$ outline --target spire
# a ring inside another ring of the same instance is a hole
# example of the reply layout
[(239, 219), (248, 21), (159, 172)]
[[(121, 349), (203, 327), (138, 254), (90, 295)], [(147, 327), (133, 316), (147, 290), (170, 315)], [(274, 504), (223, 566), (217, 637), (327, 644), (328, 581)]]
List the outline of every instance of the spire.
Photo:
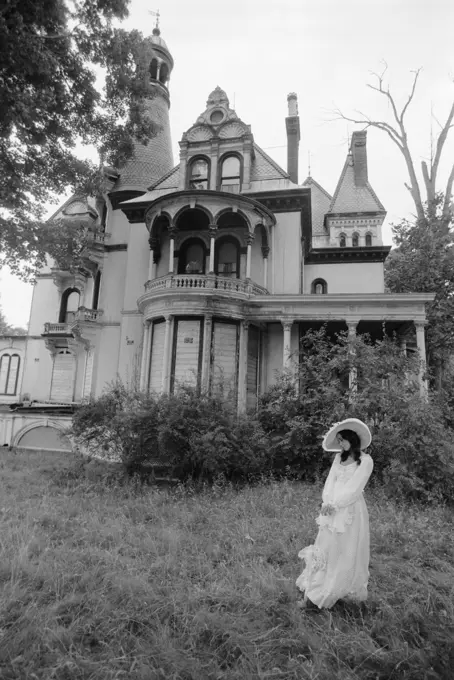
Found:
[(131, 198), (145, 192), (150, 185), (154, 184), (174, 166), (173, 158), (169, 115), (170, 101), (168, 83), (174, 64), (172, 56), (159, 28), (159, 12), (149, 12), (157, 17), (156, 24), (152, 31), (152, 35), (147, 39), (145, 48), (148, 67), (148, 76), (153, 87), (153, 96), (146, 101), (146, 113), (157, 129), (157, 134), (145, 145), (135, 141), (133, 155), (119, 171), (120, 175), (113, 188), (111, 193), (120, 192), (131, 192)]

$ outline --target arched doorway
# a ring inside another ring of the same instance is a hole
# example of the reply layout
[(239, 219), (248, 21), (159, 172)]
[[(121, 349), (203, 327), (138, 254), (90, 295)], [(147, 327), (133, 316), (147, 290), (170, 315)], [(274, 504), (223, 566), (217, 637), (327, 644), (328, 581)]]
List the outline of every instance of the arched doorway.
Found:
[(179, 249), (178, 268), (178, 274), (205, 274), (206, 268), (206, 262), (207, 254), (205, 244), (201, 239), (194, 237), (186, 240)]

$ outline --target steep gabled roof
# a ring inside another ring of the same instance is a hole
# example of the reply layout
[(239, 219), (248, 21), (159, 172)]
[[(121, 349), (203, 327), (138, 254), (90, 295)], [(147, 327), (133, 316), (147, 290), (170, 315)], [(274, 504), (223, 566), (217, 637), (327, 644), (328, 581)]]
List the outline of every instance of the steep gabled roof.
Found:
[(289, 179), (289, 175), (267, 154), (254, 142), (253, 147), (255, 153), (255, 157), (251, 164), (251, 181), (257, 181), (273, 179)]
[(360, 186), (355, 183), (353, 160), (351, 153), (348, 155), (331, 203), (328, 212), (337, 214), (342, 213), (381, 212), (387, 212), (368, 182)]
[(309, 187), (311, 191), (311, 205), (312, 227), (312, 232), (314, 235), (327, 233), (324, 227), (324, 218), (329, 209), (333, 197), (319, 184), (310, 176), (302, 183), (302, 187)]

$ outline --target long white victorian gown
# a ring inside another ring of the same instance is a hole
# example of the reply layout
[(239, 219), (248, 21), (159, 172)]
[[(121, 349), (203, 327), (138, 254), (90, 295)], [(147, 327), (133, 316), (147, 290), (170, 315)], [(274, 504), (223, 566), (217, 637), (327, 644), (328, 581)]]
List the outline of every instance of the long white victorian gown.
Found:
[(369, 517), (363, 493), (373, 469), (373, 460), (370, 455), (362, 452), (360, 466), (355, 462), (345, 466), (341, 465), (340, 453), (336, 454), (324, 486), (322, 497), (323, 503), (335, 506), (334, 514), (325, 516), (320, 514), (316, 520), (319, 530), (314, 544), (304, 548), (299, 552), (298, 557), (305, 561), (305, 568), (296, 581), (297, 587), (304, 592), (308, 599), (320, 608), (331, 608), (338, 599), (361, 601), (366, 600), (369, 575), (370, 546)]

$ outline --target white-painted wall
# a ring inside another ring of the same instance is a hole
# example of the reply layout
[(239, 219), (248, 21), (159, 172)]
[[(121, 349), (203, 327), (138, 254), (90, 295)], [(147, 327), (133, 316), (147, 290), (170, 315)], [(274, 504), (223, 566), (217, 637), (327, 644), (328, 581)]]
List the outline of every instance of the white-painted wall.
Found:
[(279, 213), (276, 215), (277, 219), (277, 224), (273, 229), (271, 265), (273, 269), (274, 281), (274, 294), (296, 294), (300, 292), (300, 270), (302, 253), (301, 242), (301, 234), (300, 215), (297, 211), (290, 213)]
[(311, 291), (311, 285), (314, 280), (319, 278), (323, 279), (327, 282), (328, 290), (328, 294), (345, 293), (384, 293), (384, 268), (383, 263), (378, 262), (364, 263), (353, 263), (341, 262), (330, 264), (313, 264), (305, 265), (304, 270), (304, 290), (308, 295)]

